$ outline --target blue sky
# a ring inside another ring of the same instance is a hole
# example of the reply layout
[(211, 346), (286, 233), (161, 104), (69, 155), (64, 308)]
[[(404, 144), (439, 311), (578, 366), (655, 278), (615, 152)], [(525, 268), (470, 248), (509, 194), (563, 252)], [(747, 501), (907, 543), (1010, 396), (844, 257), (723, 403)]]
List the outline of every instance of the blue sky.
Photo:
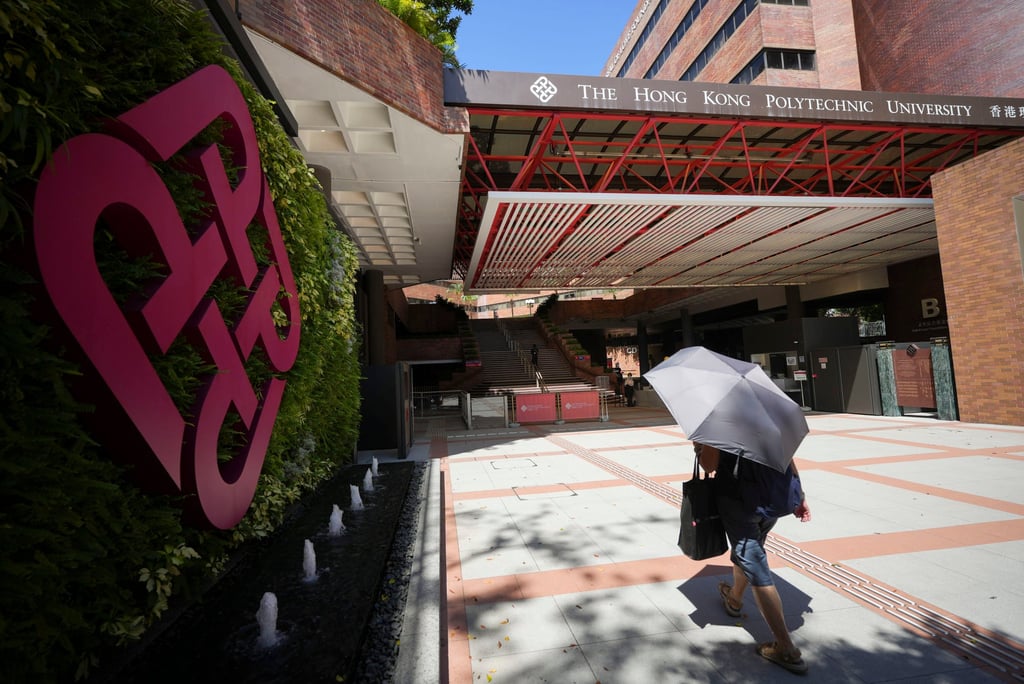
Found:
[(474, 0), (473, 13), (464, 17), (456, 35), (456, 56), (465, 68), (506, 71), (587, 75), (600, 75), (605, 62), (614, 51), (619, 36), (629, 20), (636, 5), (636, 0)]

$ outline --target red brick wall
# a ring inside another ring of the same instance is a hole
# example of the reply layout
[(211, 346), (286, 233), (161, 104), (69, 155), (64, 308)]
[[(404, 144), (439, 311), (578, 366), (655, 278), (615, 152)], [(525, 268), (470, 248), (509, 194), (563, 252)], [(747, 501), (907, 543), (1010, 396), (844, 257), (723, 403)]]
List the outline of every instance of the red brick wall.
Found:
[(853, 11), (851, 0), (814, 0), (810, 5), (815, 36), (815, 46), (819, 87), (836, 89), (861, 90), (861, 80)]
[[(677, 1), (668, 7), (666, 11), (659, 20), (655, 31), (647, 40), (637, 57), (623, 76), (629, 78), (642, 78), (662, 49), (666, 41), (689, 9), (691, 2)], [(640, 25), (633, 34), (631, 42), (620, 58), (619, 62), (615, 66), (615, 73), (620, 68), (621, 64), (643, 31), (644, 25)], [(627, 24), (617, 42), (612, 54), (617, 50), (629, 25)], [(657, 0), (652, 0), (647, 16), (649, 17)], [(669, 75), (656, 75), (655, 78), (675, 78)], [(635, 14), (639, 5), (633, 10)]]
[(1024, 3), (1019, 0), (989, 0), (970, 2), (954, 2), (950, 0), (854, 0), (854, 20), (859, 47), (862, 84), (865, 90), (1018, 97), (1024, 95), (1024, 43), (1021, 39), (1021, 27), (1024, 23)]
[(245, 26), (334, 74), (400, 111), (442, 132), (463, 132), (469, 129), (464, 110), (443, 107), (442, 54), (431, 44), (372, 0), (240, 0), (239, 6)]
[(430, 304), (408, 304), (402, 321), (409, 331), (418, 334), (454, 334), (457, 330), (457, 324), (455, 312), (451, 309), (442, 305)]
[(1024, 140), (1020, 140), (933, 176), (933, 192), (960, 416), (963, 421), (1024, 425), (1024, 296), (1024, 274), (1013, 208), (1014, 197), (1024, 197)]
[[(858, 89), (860, 84), (851, 0), (815, 0), (810, 8), (768, 4), (761, 4), (716, 55), (697, 80), (710, 82), (729, 82), (764, 46), (817, 51), (819, 65), (818, 71), (800, 72), (773, 70), (759, 77), (754, 83), (777, 85)], [(720, 0), (705, 7), (681, 44), (655, 77), (659, 79), (677, 79), (692, 62), (735, 9), (737, 3), (731, 0)], [(680, 0), (671, 5), (659, 22), (655, 34), (649, 39), (626, 75), (632, 78), (641, 78), (693, 3)], [(642, 25), (633, 36), (634, 42), (642, 30)]]
[[(650, 18), (657, 0), (648, 0), (648, 9), (644, 17), (631, 33), (630, 31), (633, 21), (645, 0), (638, 0), (626, 24), (614, 44), (599, 74), (605, 77), (606, 71), (610, 70), (608, 76), (615, 77), (638, 40)], [(640, 56), (633, 63), (633, 67), (625, 73), (623, 77), (640, 78), (644, 72), (636, 73), (638, 63), (643, 62), (644, 65), (649, 65), (654, 57), (661, 48), (652, 46), (652, 41), (648, 40)], [(669, 8), (674, 17), (678, 17), (681, 10), (677, 8)], [(658, 24), (669, 21), (664, 15)], [(628, 42), (624, 46), (623, 42), (628, 38)], [(642, 67), (645, 71), (647, 66)]]
[[(708, 3), (701, 12), (687, 34), (687, 38), (682, 41), (654, 78), (670, 80), (678, 79), (705, 47), (708, 38), (715, 34), (723, 23), (731, 14), (735, 8), (735, 3), (731, 2)], [(632, 78), (641, 78), (652, 63), (689, 9), (692, 3), (676, 2), (662, 17), (655, 32), (649, 37), (646, 45), (625, 76)], [(691, 41), (690, 36), (704, 36), (703, 40)], [(715, 80), (708, 76), (699, 78), (704, 81)]]
[[(693, 291), (687, 288), (654, 288), (646, 290), (639, 290), (625, 299), (577, 300), (557, 300), (549, 310), (551, 321), (557, 325), (561, 326), (572, 320), (585, 319), (597, 320), (606, 319), (614, 320), (647, 313), (680, 302), (686, 295), (692, 295)], [(631, 328), (635, 326), (634, 322), (630, 324)]]
[[(767, 45), (779, 46), (794, 43), (805, 49), (811, 49), (813, 45), (813, 35), (811, 29), (810, 16), (808, 12), (799, 10), (795, 13), (780, 12), (779, 10), (793, 10), (793, 8), (768, 5), (761, 5), (750, 15), (717, 53), (697, 78), (702, 81), (728, 83), (741, 70)], [(786, 14), (790, 14), (795, 18), (790, 27), (792, 34), (789, 41), (781, 42), (781, 36), (786, 33), (785, 20)], [(708, 35), (693, 52), (698, 55), (706, 46)], [(689, 61), (682, 68), (689, 66)], [(713, 30), (717, 33), (717, 25)]]

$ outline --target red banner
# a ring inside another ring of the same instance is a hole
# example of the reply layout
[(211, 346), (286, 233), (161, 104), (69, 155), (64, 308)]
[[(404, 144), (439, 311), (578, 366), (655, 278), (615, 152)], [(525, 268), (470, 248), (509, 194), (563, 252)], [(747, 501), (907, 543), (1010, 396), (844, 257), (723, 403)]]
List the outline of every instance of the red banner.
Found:
[(595, 391), (587, 392), (569, 392), (561, 393), (562, 418), (566, 420), (583, 419), (595, 419), (600, 417), (600, 410), (599, 393)]
[(550, 393), (543, 394), (521, 394), (515, 396), (516, 412), (516, 420), (520, 423), (554, 422), (557, 417), (555, 398), (556, 394)]

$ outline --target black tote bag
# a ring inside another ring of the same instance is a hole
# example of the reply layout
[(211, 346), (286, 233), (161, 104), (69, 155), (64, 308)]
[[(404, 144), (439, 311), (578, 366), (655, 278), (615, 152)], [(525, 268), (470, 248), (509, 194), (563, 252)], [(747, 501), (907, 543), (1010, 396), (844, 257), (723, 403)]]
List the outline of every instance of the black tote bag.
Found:
[(693, 478), (682, 485), (683, 498), (680, 513), (681, 522), (678, 543), (680, 548), (686, 556), (694, 560), (702, 560), (719, 556), (728, 550), (726, 533), (716, 505), (713, 479), (700, 476), (697, 460), (695, 457)]

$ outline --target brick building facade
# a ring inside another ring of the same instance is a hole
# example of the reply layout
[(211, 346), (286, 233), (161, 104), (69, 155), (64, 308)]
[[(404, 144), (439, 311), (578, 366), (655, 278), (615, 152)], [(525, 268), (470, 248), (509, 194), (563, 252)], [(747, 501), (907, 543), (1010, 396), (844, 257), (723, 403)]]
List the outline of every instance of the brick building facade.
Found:
[[(1012, 28), (1024, 24), (1024, 3), (1012, 0), (965, 4), (934, 0), (812, 0), (802, 5), (751, 0), (667, 0), (659, 14), (655, 0), (642, 0), (633, 14), (645, 13), (645, 20), (625, 28), (605, 67), (605, 74), (636, 78), (679, 79), (737, 11), (741, 16), (693, 80), (732, 83), (751, 60), (764, 50), (814, 55), (814, 69), (766, 68), (747, 82), (757, 85), (789, 86), (1005, 97), (1024, 97), (1024, 44)], [(1024, 425), (1024, 296), (1024, 281), (1019, 234), (1024, 221), (1024, 143), (1018, 142), (940, 173), (932, 181), (941, 270), (955, 370), (960, 419), (968, 421)], [(690, 25), (669, 55), (652, 73), (665, 44), (689, 14)], [(627, 70), (621, 69), (631, 54)]]
[(888, 0), (854, 0), (853, 4), (861, 75), (864, 90), (1018, 97), (1024, 95), (1024, 46), (1016, 29), (1024, 20), (1024, 4), (1016, 0), (988, 0), (976, 3), (954, 3), (938, 0), (911, 2)]
[(936, 175), (933, 179), (936, 219), (956, 379), (960, 417), (964, 421), (1024, 425), (1024, 336), (1024, 271), (1019, 233), (1024, 230), (1024, 141), (1018, 141)]

